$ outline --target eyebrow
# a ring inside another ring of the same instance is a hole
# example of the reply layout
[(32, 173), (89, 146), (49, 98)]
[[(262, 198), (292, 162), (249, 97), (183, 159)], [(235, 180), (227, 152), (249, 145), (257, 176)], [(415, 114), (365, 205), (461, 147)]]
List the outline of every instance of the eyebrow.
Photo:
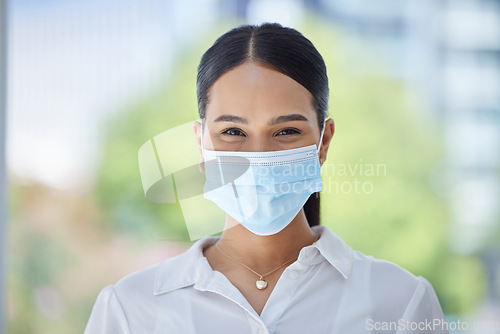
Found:
[(248, 124), (248, 120), (244, 118), (238, 116), (232, 115), (220, 115), (213, 121), (216, 122), (232, 122), (237, 123)]
[(269, 125), (273, 125), (286, 122), (293, 121), (309, 121), (308, 118), (301, 114), (289, 114), (287, 115), (279, 116), (279, 117), (271, 119), (271, 120), (269, 123)]
[[(308, 118), (301, 114), (291, 114), (279, 116), (274, 118), (269, 121), (269, 125), (274, 125), (291, 121), (309, 121)], [(215, 118), (214, 122), (231, 122), (245, 124), (249, 124), (248, 120), (242, 117), (233, 115), (221, 115)]]

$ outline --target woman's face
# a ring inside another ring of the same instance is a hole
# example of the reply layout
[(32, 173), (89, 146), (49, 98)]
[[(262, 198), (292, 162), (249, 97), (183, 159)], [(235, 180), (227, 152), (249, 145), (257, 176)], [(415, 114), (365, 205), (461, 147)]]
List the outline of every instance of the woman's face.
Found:
[[(243, 64), (223, 74), (212, 86), (209, 93), (209, 102), (206, 108), (206, 125), (203, 132), (203, 141), (206, 149), (220, 151), (277, 151), (318, 144), (321, 131), (318, 125), (317, 117), (312, 105), (312, 96), (310, 92), (294, 80), (266, 65), (250, 61)], [(325, 139), (330, 139), (333, 134), (333, 122), (327, 122), (327, 128), (325, 132)], [(195, 133), (200, 134), (200, 123), (195, 128)]]

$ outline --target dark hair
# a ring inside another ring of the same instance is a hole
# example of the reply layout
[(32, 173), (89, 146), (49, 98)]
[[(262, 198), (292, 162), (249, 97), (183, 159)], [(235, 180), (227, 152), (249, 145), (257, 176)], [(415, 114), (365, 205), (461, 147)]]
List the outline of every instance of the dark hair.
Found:
[[(220, 36), (210, 48), (203, 54), (198, 69), (197, 84), (198, 109), (201, 120), (205, 119), (206, 106), (209, 102), (209, 91), (215, 81), (228, 71), (248, 61), (254, 61), (264, 63), (298, 82), (312, 94), (312, 104), (317, 114), (318, 125), (322, 130), (327, 113), (329, 92), (326, 66), (322, 57), (311, 42), (295, 29), (284, 27), (276, 23), (265, 23), (261, 25), (244, 25), (233, 29)], [(319, 225), (319, 216), (320, 202), (319, 193), (313, 193), (303, 207), (310, 226)]]

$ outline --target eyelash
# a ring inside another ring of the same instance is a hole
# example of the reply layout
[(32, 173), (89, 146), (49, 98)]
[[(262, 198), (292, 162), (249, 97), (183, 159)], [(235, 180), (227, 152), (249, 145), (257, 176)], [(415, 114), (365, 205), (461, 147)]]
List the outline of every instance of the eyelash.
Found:
[[(246, 136), (244, 132), (240, 129), (236, 128), (228, 128), (222, 131), (221, 130), (221, 134), (226, 135), (235, 136), (230, 134), (229, 135), (228, 131), (238, 131), (243, 134), (243, 136)], [(289, 131), (294, 131), (290, 134), (298, 134), (302, 133), (297, 129), (293, 128), (286, 128), (278, 131), (275, 135), (277, 135), (282, 132)], [(237, 136), (241, 136), (242, 135), (235, 135)]]
[(244, 135), (245, 135), (243, 131), (237, 128), (228, 128), (221, 131), (221, 134), (226, 135), (234, 136), (226, 132), (231, 131), (238, 131)]
[(293, 128), (287, 128), (280, 130), (275, 134), (277, 135), (281, 132), (290, 131), (294, 131), (290, 134), (298, 134), (302, 133), (297, 129)]

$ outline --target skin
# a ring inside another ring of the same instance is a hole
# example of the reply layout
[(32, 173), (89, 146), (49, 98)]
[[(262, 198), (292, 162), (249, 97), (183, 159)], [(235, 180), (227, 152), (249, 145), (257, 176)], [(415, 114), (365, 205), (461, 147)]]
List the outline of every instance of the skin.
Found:
[[(276, 151), (318, 144), (321, 131), (318, 125), (316, 112), (313, 110), (311, 93), (297, 82), (265, 64), (249, 61), (223, 74), (210, 89), (206, 115), (203, 141), (206, 148), (211, 150), (234, 151)], [(254, 270), (262, 274), (269, 272), (289, 260), (296, 258), (302, 248), (315, 242), (319, 238), (308, 225), (303, 208), (285, 229), (276, 234), (269, 236), (258, 236), (249, 231), (230, 216), (226, 215), (226, 228), (217, 244), (225, 252)], [(204, 254), (213, 270), (223, 273), (243, 295), (255, 310), (260, 315), (273, 289), (286, 266), (265, 277), (269, 287), (263, 290), (256, 289), (255, 284), (258, 277), (247, 269), (224, 256), (215, 246), (204, 249)], [(320, 163), (325, 160), (334, 131), (334, 122), (329, 118), (325, 123), (325, 129), (319, 154)], [(200, 156), (203, 161), (201, 146), (201, 123), (193, 122), (193, 128), (200, 150)]]

